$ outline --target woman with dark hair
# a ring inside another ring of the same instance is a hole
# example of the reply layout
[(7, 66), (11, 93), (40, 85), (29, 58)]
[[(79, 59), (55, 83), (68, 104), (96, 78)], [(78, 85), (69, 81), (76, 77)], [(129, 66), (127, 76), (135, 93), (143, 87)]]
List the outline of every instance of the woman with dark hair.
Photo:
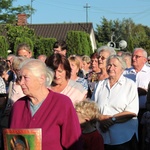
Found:
[(58, 53), (50, 56), (46, 59), (46, 65), (52, 69), (53, 69), (55, 73), (53, 82), (52, 83), (50, 87), (51, 89), (52, 90), (56, 92), (61, 93), (68, 96), (71, 99), (73, 104), (74, 104), (80, 101), (84, 100), (84, 99), (86, 96), (87, 92), (80, 83), (77, 83), (77, 82), (70, 79), (71, 75), (71, 68), (68, 59), (64, 56)]
[(88, 82), (89, 88), (88, 97), (92, 97), (91, 96), (94, 90), (95, 86), (95, 85), (99, 80), (99, 76), (101, 69), (100, 71), (99, 64), (99, 54), (96, 52), (94, 53), (90, 56), (91, 60), (91, 71), (87, 74), (86, 78)]

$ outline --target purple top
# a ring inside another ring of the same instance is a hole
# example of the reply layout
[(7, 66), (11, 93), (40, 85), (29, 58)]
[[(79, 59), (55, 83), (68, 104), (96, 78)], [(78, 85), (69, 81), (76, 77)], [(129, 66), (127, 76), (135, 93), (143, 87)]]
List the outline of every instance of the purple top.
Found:
[(81, 131), (79, 122), (74, 108), (71, 101), (67, 96), (57, 93), (50, 91), (47, 97), (42, 104), (35, 114), (34, 113), (33, 118), (31, 115), (29, 99), (27, 96), (23, 97), (15, 103), (14, 103), (12, 111), (11, 121), (10, 124), (10, 128), (41, 128), (42, 130), (42, 150), (60, 150), (64, 149), (75, 150), (80, 150), (81, 145), (80, 142), (79, 138), (81, 135)]

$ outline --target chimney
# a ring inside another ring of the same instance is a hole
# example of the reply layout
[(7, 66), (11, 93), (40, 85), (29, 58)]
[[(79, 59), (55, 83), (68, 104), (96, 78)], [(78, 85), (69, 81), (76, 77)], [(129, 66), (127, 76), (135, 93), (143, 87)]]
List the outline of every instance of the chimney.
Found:
[(22, 26), (27, 25), (27, 15), (25, 14), (18, 14), (18, 19), (17, 24), (18, 26)]

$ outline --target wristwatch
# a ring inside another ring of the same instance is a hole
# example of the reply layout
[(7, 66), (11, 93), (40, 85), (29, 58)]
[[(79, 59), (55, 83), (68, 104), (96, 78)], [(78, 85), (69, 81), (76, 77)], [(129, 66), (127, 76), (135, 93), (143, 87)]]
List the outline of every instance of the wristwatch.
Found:
[(116, 122), (116, 118), (114, 117), (112, 117), (111, 120), (115, 123)]

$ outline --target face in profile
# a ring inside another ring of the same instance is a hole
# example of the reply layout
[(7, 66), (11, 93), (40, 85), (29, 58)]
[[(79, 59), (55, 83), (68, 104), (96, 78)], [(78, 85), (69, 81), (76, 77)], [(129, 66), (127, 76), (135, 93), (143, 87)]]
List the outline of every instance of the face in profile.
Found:
[(30, 96), (37, 92), (40, 88), (41, 86), (40, 78), (35, 76), (32, 72), (27, 69), (24, 68), (20, 70), (18, 78), (19, 82), (20, 85), (24, 94)]
[(107, 59), (109, 56), (109, 52), (103, 51), (101, 53), (100, 51), (99, 58), (99, 68), (106, 68), (106, 63)]
[(92, 58), (91, 61), (91, 66), (93, 71), (95, 72), (99, 72), (100, 68), (99, 70), (98, 58)]

